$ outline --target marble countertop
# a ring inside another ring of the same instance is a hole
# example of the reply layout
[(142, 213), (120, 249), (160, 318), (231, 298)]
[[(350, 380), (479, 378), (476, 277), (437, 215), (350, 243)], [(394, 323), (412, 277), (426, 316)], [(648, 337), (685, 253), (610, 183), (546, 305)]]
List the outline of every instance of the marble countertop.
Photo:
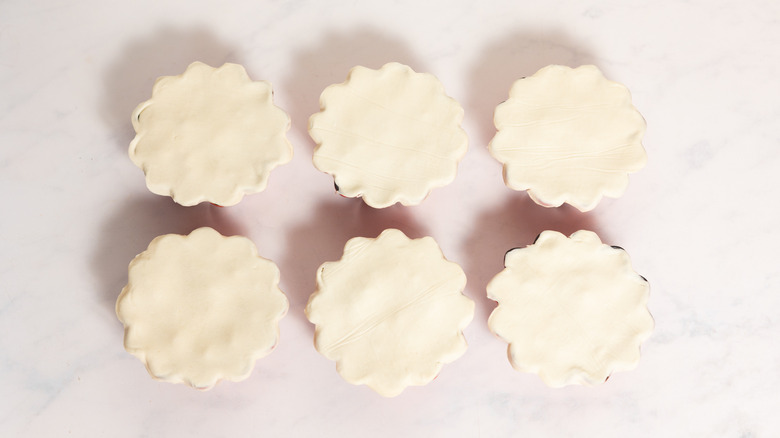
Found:
[[(780, 51), (780, 3), (773, 1), (491, 1), (479, 4), (458, 0), (372, 2), (298, 0), (201, 2), (140, 0), (136, 2), (9, 0), (0, 2), (0, 193), (4, 199), (0, 228), (0, 437), (316, 436), (433, 436), (772, 437), (780, 435), (780, 317), (780, 227)], [(281, 323), (281, 342), (242, 383), (223, 382), (208, 393), (152, 380), (141, 363), (122, 348), (123, 329), (114, 312), (115, 301), (127, 278), (127, 263), (158, 234), (186, 233), (202, 225), (253, 239), (262, 255), (278, 263), (291, 310)], [(465, 332), (470, 348), (427, 386), (409, 388), (396, 398), (384, 399), (366, 387), (348, 385), (312, 346), (313, 327), (303, 313), (319, 264), (339, 258), (347, 238), (376, 235), (387, 226), (433, 236), (449, 259), (461, 264), (469, 280), (465, 293), (476, 302), (476, 317)], [(651, 285), (650, 309), (657, 323), (636, 370), (614, 374), (607, 383), (594, 387), (547, 388), (536, 375), (514, 372), (506, 358), (506, 344), (488, 332), (486, 321), (495, 304), (485, 297), (486, 282), (501, 269), (505, 250), (528, 244), (543, 230), (596, 230), (605, 242), (624, 247)], [(244, 65), (252, 77), (273, 83), (276, 103), (291, 115), (294, 160), (272, 172), (268, 189), (230, 208), (182, 207), (147, 191), (142, 173), (126, 156), (133, 133), (129, 117), (135, 105), (149, 97), (156, 76), (179, 74), (195, 59), (217, 66), (228, 61)], [(579, 65), (597, 64), (609, 78), (627, 85), (649, 126), (644, 142), (650, 160), (620, 199), (605, 199), (593, 212), (543, 208), (503, 185), (500, 165), (487, 154), (494, 107), (506, 98), (511, 82), (549, 64)], [(436, 75), (464, 108), (470, 146), (454, 183), (436, 190), (418, 207), (375, 210), (334, 194), (331, 178), (311, 166), (313, 143), (306, 133), (307, 118), (318, 109), (318, 97), (324, 86), (343, 81), (349, 68), (358, 64), (374, 67), (396, 60)]]

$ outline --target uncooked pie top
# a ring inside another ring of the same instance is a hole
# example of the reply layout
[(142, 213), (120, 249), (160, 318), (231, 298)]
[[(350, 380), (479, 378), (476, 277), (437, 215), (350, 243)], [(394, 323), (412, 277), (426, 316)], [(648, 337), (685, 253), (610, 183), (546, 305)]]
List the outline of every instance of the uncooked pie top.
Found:
[(205, 201), (227, 207), (238, 203), (245, 194), (265, 190), (271, 169), (292, 159), (292, 147), (285, 135), (290, 126), (290, 117), (273, 103), (271, 85), (264, 81), (252, 81), (241, 65), (227, 63), (216, 69), (200, 62), (194, 62), (181, 75), (162, 77), (154, 84), (152, 99), (140, 104), (133, 113), (132, 120), (136, 135), (129, 148), (129, 154), (134, 163), (144, 171), (148, 188), (157, 194), (170, 196), (178, 203), (188, 207)]
[(498, 131), (489, 146), (491, 154), (504, 165), (504, 178), (507, 185), (514, 190), (527, 190), (531, 198), (540, 205), (555, 207), (567, 202), (582, 211), (592, 210), (603, 196), (620, 197), (628, 185), (628, 174), (645, 167), (646, 155), (641, 143), (646, 127), (645, 121), (632, 104), (628, 89), (620, 84), (607, 80), (596, 66), (588, 65), (573, 69), (565, 66), (551, 65), (540, 70), (532, 76), (517, 80), (511, 88), (508, 100), (498, 106), (495, 111), (494, 120)]
[(350, 197), (362, 197), (366, 204), (376, 208), (383, 208), (399, 202), (404, 205), (418, 205), (433, 188), (444, 186), (455, 178), (458, 163), (465, 154), (467, 147), (467, 136), (460, 126), (464, 110), (455, 100), (447, 96), (441, 83), (431, 74), (414, 72), (410, 67), (397, 63), (390, 63), (377, 70), (359, 66), (353, 68), (344, 83), (329, 86), (323, 92), (320, 99), (321, 111), (310, 118), (309, 133), (317, 144), (312, 161), (318, 169), (333, 176), (340, 194)]
[(474, 316), (474, 302), (462, 294), (467, 279), (458, 265), (445, 259), (435, 241), (430, 237), (410, 239), (399, 230), (387, 229), (374, 239), (358, 237), (348, 240), (341, 261), (324, 263), (317, 271), (317, 291), (311, 296), (306, 309), (307, 318), (316, 325), (315, 346), (324, 356), (337, 362), (337, 370), (346, 381), (355, 384), (366, 384), (380, 394), (389, 398), (398, 394), (408, 385), (426, 385), (436, 376), (444, 363), (452, 362), (463, 354), (467, 347), (462, 331)]
[(572, 384), (595, 384), (604, 382), (612, 372), (635, 368), (639, 360), (640, 345), (651, 333), (654, 323), (646, 305), (649, 293), (648, 282), (633, 270), (628, 254), (622, 249), (603, 244), (595, 233), (581, 230), (568, 237), (554, 231), (544, 231), (533, 245), (509, 251), (505, 259), (506, 268), (493, 278), (487, 289), (489, 298), (499, 302), (489, 319), (488, 326), (495, 334), (509, 343), (508, 352), (513, 367), (521, 371), (537, 373), (548, 386), (556, 387)]
[(168, 234), (155, 238), (144, 252), (138, 255), (130, 264), (128, 283), (119, 296), (116, 306), (117, 317), (125, 324), (125, 349), (143, 361), (152, 377), (174, 383), (185, 383), (198, 389), (209, 389), (222, 379), (241, 381), (250, 375), (256, 359), (271, 353), (279, 337), (278, 321), (287, 313), (288, 301), (278, 287), (279, 271), (274, 263), (258, 256), (256, 248), (250, 240), (241, 236), (224, 237), (211, 228), (200, 228), (187, 235)]

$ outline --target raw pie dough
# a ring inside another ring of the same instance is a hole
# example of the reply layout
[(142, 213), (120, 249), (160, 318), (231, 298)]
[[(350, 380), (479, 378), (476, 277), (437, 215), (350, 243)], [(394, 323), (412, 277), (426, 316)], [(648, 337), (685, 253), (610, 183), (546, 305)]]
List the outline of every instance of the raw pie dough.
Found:
[(399, 230), (387, 229), (375, 239), (358, 237), (348, 240), (341, 261), (324, 263), (317, 271), (317, 291), (310, 297), (306, 310), (307, 317), (315, 326), (315, 347), (324, 356), (337, 362), (337, 370), (344, 379), (353, 384), (365, 384), (386, 398), (396, 396), (408, 385), (425, 385), (436, 377), (444, 363), (452, 362), (465, 352), (467, 344), (462, 332), (474, 316), (474, 302), (462, 294), (466, 281), (465, 274), (457, 264), (446, 260), (433, 238), (410, 239)]
[(270, 353), (276, 345), (279, 335), (278, 323), (288, 310), (288, 302), (278, 286), (280, 272), (274, 263), (258, 256), (256, 248), (250, 240), (241, 236), (224, 237), (211, 228), (199, 228), (187, 236), (172, 234), (157, 237), (150, 244), (147, 250), (137, 256), (129, 265), (129, 281), (117, 299), (116, 314), (125, 327), (125, 348), (144, 363), (153, 378), (174, 383), (185, 383), (197, 389), (209, 389), (222, 379), (241, 381), (249, 376), (256, 360)]
[(144, 171), (148, 188), (156, 194), (171, 196), (179, 204), (189, 206), (206, 201), (223, 206), (237, 204), (245, 194), (265, 190), (271, 169), (292, 159), (292, 147), (285, 135), (290, 127), (290, 118), (285, 112), (273, 104), (271, 84), (265, 81), (252, 81), (242, 66), (228, 63), (216, 69), (197, 61), (190, 65), (182, 75), (158, 78), (154, 86), (152, 98), (138, 106), (132, 114), (132, 123), (137, 134), (129, 148), (129, 154), (133, 162)]
[(449, 184), (455, 177), (458, 163), (467, 152), (467, 136), (460, 126), (463, 116), (463, 109), (455, 100), (447, 96), (441, 82), (431, 74), (414, 72), (410, 67), (397, 63), (389, 63), (377, 70), (359, 66), (353, 68), (344, 83), (331, 85), (324, 90), (320, 98), (321, 111), (310, 118), (309, 131), (312, 138), (317, 144), (313, 158), (314, 165), (320, 170), (333, 176), (339, 193), (348, 197), (362, 197), (366, 204), (376, 208), (384, 208), (399, 202), (404, 205), (417, 205), (435, 188)]
[(552, 65), (540, 70), (532, 76), (518, 80), (511, 87), (509, 99), (496, 108), (494, 118), (495, 125), (498, 131), (489, 146), (491, 154), (504, 165), (504, 178), (506, 185), (515, 190), (527, 190), (531, 198), (538, 204), (550, 207), (568, 203), (582, 211), (589, 211), (595, 207), (603, 196), (618, 197), (625, 192), (628, 182), (628, 173), (639, 171), (646, 164), (646, 154), (641, 143), (646, 127), (644, 119), (632, 104), (629, 90), (621, 84), (607, 80), (595, 66), (587, 65), (572, 69), (566, 66)]
[(567, 238), (556, 231), (544, 231), (533, 245), (509, 251), (505, 259), (506, 268), (492, 279), (487, 288), (489, 298), (499, 303), (488, 320), (490, 331), (509, 343), (508, 354), (512, 366), (519, 371), (537, 373), (546, 384), (553, 387), (575, 384), (593, 385), (604, 382), (612, 372), (632, 369), (638, 364), (641, 344), (651, 333), (654, 323), (646, 305), (649, 292), (648, 282), (633, 270), (627, 253), (622, 249), (602, 244), (595, 232), (579, 231)]

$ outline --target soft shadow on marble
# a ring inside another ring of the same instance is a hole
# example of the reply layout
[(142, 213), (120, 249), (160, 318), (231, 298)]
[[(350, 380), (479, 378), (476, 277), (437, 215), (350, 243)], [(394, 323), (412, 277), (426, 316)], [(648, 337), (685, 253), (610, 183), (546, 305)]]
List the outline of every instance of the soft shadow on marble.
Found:
[(120, 144), (121, 149), (126, 150), (134, 135), (130, 120), (134, 108), (151, 97), (152, 88), (157, 78), (163, 76), (180, 75), (193, 61), (200, 61), (217, 68), (226, 62), (241, 63), (241, 59), (236, 53), (236, 49), (213, 33), (211, 29), (199, 27), (182, 28), (162, 27), (152, 34), (140, 36), (126, 43), (116, 54), (113, 60), (103, 74), (104, 95), (99, 103), (99, 111), (108, 126), (122, 133), (127, 139), (127, 144)]
[(478, 131), (472, 134), (471, 144), (476, 145), (487, 145), (496, 132), (493, 122), (493, 114), (496, 106), (508, 98), (511, 85), (520, 78), (532, 75), (542, 67), (552, 64), (557, 64), (575, 67), (585, 64), (599, 64), (596, 56), (573, 37), (558, 29), (552, 29), (545, 32), (518, 30), (493, 41), (481, 50), (481, 55), (473, 63), (472, 70), (463, 72), (470, 91), (464, 103), (467, 116), (477, 121)]
[[(116, 300), (121, 290), (127, 282), (128, 265), (136, 255), (144, 251), (155, 237), (165, 234), (187, 234), (198, 227), (209, 226), (226, 236), (235, 235), (246, 235), (245, 229), (232, 220), (229, 210), (204, 203), (194, 207), (183, 207), (176, 204), (169, 198), (150, 195), (132, 197), (119, 204), (119, 208), (112, 212), (96, 235), (96, 244), (91, 261), (92, 270), (96, 278), (100, 301), (104, 304), (107, 311), (114, 313)], [(116, 329), (121, 329), (118, 321)]]
[(309, 117), (320, 111), (319, 100), (320, 94), (329, 85), (344, 82), (350, 69), (358, 65), (376, 69), (388, 62), (395, 61), (408, 65), (418, 72), (427, 72), (425, 66), (407, 44), (396, 36), (384, 34), (368, 27), (345, 31), (330, 30), (315, 46), (299, 47), (292, 57), (291, 73), (278, 88), (290, 98), (287, 109), (292, 119), (292, 130), (298, 132), (305, 138), (309, 138), (307, 130)]

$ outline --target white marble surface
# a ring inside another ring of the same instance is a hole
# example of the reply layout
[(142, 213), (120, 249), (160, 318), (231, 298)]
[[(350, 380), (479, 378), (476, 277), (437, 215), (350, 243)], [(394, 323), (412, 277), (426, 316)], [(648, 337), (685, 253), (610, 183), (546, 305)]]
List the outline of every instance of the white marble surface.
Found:
[[(273, 436), (529, 436), (780, 437), (780, 317), (779, 209), (780, 179), (780, 3), (773, 1), (493, 1), (477, 3), (460, 0), (371, 2), (315, 1), (132, 2), (3, 0), (0, 11), (0, 271), (0, 437)], [(202, 224), (250, 237), (263, 255), (278, 262), (291, 307), (281, 326), (281, 343), (243, 383), (222, 383), (209, 392), (153, 381), (140, 362), (122, 349), (122, 327), (114, 313), (114, 301), (125, 282), (127, 263), (158, 234), (187, 232)], [(435, 237), (448, 257), (462, 265), (469, 279), (466, 294), (477, 302), (476, 318), (465, 332), (471, 348), (428, 386), (409, 388), (398, 398), (383, 399), (365, 387), (348, 385), (312, 346), (312, 327), (302, 314), (320, 262), (337, 259), (348, 237), (375, 234), (388, 225)], [(506, 359), (505, 344), (488, 332), (485, 321), (494, 304), (485, 299), (485, 283), (501, 269), (505, 249), (530, 243), (536, 234), (547, 228), (569, 233), (580, 228), (596, 230), (606, 242), (627, 248), (638, 271), (650, 280), (655, 328), (637, 370), (615, 374), (604, 386), (549, 389), (535, 376), (514, 372)], [(141, 173), (128, 159), (126, 149), (133, 135), (129, 117), (135, 105), (149, 97), (154, 77), (179, 73), (193, 60), (242, 63), (253, 77), (274, 83), (277, 104), (292, 114), (295, 160), (273, 172), (268, 190), (226, 210), (204, 205), (188, 209), (147, 191)], [(470, 149), (453, 184), (435, 191), (421, 206), (375, 211), (333, 194), (331, 179), (311, 166), (312, 143), (305, 132), (307, 117), (318, 109), (318, 94), (328, 84), (342, 81), (353, 64), (375, 67), (393, 59), (435, 74), (465, 107)], [(605, 201), (587, 215), (570, 208), (544, 209), (502, 185), (499, 166), (487, 153), (493, 107), (504, 99), (512, 81), (550, 63), (599, 65), (609, 78), (626, 84), (647, 121), (648, 166), (633, 177), (623, 198)]]

